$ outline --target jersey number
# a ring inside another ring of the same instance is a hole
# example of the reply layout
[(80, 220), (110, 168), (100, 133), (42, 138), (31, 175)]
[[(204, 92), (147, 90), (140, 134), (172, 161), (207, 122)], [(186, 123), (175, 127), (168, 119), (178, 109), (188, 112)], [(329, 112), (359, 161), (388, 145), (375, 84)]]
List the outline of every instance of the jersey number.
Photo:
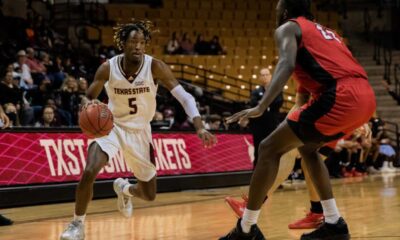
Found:
[(340, 43), (341, 43), (340, 39), (337, 38), (334, 32), (331, 31), (327, 29), (324, 29), (321, 25), (317, 24), (316, 23), (316, 27), (321, 33), (326, 40), (335, 40), (339, 42)]
[(136, 114), (137, 112), (137, 105), (135, 104), (136, 98), (129, 98), (128, 100), (128, 104), (131, 109), (130, 114)]

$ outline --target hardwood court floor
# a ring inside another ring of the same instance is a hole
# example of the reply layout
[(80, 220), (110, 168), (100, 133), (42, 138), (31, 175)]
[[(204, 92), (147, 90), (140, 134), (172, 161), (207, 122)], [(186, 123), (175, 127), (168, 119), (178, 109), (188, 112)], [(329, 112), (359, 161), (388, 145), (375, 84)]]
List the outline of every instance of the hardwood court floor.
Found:
[[(187, 239), (194, 240), (216, 239), (230, 230), (235, 224), (235, 218), (223, 201), (223, 197), (227, 195), (237, 196), (246, 191), (245, 187), (229, 188), (159, 194), (155, 202), (148, 203), (135, 199), (134, 217), (130, 219), (123, 218), (116, 210), (116, 199), (110, 199), (93, 201), (90, 207), (86, 225), (86, 240), (149, 240), (154, 239), (183, 240)], [(348, 222), (352, 235), (352, 239), (379, 240), (391, 240), (400, 239), (400, 176), (390, 175), (340, 180), (334, 181), (334, 189), (341, 212)], [(0, 227), (0, 240), (53, 240), (58, 239), (59, 235), (70, 220), (73, 208), (73, 203), (6, 209), (0, 212), (16, 221), (15, 225), (8, 227)], [(305, 189), (288, 191), (278, 191), (263, 210), (260, 219), (259, 225), (269, 240), (299, 239), (302, 231), (287, 230), (287, 224), (303, 216), (308, 206), (308, 196)]]

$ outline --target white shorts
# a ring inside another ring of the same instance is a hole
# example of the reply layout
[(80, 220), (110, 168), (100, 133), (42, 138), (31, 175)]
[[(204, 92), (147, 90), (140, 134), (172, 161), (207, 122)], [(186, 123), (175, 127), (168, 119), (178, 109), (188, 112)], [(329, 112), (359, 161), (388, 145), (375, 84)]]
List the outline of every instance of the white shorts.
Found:
[(147, 182), (156, 176), (156, 168), (154, 158), (152, 143), (151, 128), (149, 124), (145, 129), (137, 130), (129, 130), (119, 127), (118, 125), (114, 124), (112, 131), (106, 136), (100, 138), (96, 138), (95, 140), (104, 152), (108, 155), (109, 159), (117, 155), (119, 150), (121, 149), (126, 163), (133, 172), (136, 178), (141, 181)]

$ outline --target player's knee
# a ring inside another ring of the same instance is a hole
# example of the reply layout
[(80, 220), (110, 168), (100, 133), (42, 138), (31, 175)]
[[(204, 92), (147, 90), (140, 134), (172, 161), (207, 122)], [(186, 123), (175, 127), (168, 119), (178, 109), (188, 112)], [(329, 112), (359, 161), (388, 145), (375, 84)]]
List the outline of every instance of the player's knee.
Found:
[(277, 158), (279, 159), (280, 156), (284, 154), (284, 151), (279, 148), (279, 147), (274, 145), (271, 140), (267, 138), (262, 141), (259, 146), (258, 153), (259, 158), (258, 161), (268, 161), (273, 160)]

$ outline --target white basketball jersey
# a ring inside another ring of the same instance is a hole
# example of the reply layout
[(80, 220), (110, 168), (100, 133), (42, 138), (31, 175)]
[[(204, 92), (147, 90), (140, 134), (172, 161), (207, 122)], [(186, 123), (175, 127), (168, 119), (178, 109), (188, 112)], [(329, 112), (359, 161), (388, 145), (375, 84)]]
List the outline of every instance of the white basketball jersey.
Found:
[(110, 74), (109, 79), (105, 84), (105, 88), (109, 99), (108, 106), (112, 113), (114, 118), (114, 123), (124, 128), (133, 129), (144, 129), (149, 126), (149, 124), (155, 114), (156, 106), (156, 101), (157, 85), (154, 84), (151, 68), (152, 62), (152, 56), (145, 55), (140, 68), (135, 79), (128, 79), (124, 76), (122, 68), (122, 61), (123, 55), (117, 55), (109, 60), (110, 66)]

